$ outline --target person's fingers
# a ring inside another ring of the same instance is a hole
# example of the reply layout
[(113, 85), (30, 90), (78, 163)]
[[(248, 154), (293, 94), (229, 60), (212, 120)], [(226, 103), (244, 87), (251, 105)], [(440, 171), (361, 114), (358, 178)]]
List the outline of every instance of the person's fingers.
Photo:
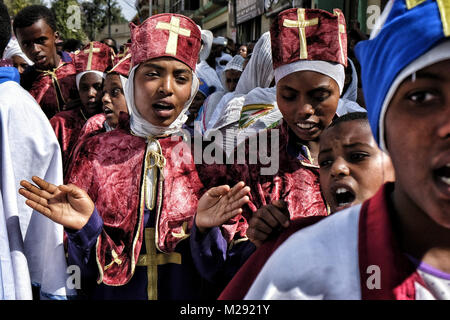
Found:
[(34, 194), (42, 197), (46, 199), (47, 200), (53, 196), (53, 195), (46, 191), (39, 188), (25, 180), (20, 181), (20, 185), (26, 189), (28, 191)]
[(285, 216), (283, 217), (276, 215), (277, 220), (281, 223), (280, 224), (284, 226), (284, 227), (288, 227), (290, 219), (290, 214), (288, 208), (287, 202), (284, 202), (286, 201), (279, 199), (281, 200), (276, 200), (272, 202), (272, 206), (273, 205), (278, 208), (280, 212)]
[(223, 217), (223, 222), (225, 222), (231, 219), (237, 215), (242, 213), (242, 209), (241, 208), (237, 208), (237, 209), (230, 211), (227, 212)]
[(245, 183), (242, 181), (239, 182), (233, 186), (228, 194), (228, 196), (230, 199), (236, 197), (234, 196), (238, 195), (241, 190), (245, 187)]
[(19, 191), (20, 194), (29, 200), (40, 205), (44, 207), (48, 207), (48, 203), (47, 199), (44, 198), (39, 195), (32, 192), (24, 188), (20, 188)]
[(208, 190), (207, 193), (210, 197), (217, 198), (222, 196), (229, 192), (230, 188), (228, 185), (221, 185), (223, 186), (214, 187)]
[(46, 181), (36, 176), (33, 176), (32, 179), (33, 182), (36, 183), (37, 186), (46, 191), (50, 193), (55, 193), (53, 192), (57, 191), (57, 186)]
[(256, 241), (261, 241), (261, 242), (265, 241), (268, 237), (269, 236), (268, 234), (263, 232), (260, 230), (254, 228), (250, 228), (248, 229), (247, 230), (247, 236), (253, 243), (256, 239)]
[(276, 207), (272, 205), (265, 206), (261, 213), (261, 217), (267, 224), (273, 228), (277, 228), (278, 226), (282, 226), (287, 227), (289, 224), (289, 218), (282, 212)]
[(256, 216), (254, 216), (250, 219), (249, 224), (249, 228), (259, 230), (267, 234), (269, 234), (272, 232), (272, 228), (269, 226), (262, 220), (258, 217)]
[(50, 209), (32, 200), (29, 200), (29, 199), (25, 201), (26, 206), (27, 205), (34, 210), (50, 218), (52, 214)]

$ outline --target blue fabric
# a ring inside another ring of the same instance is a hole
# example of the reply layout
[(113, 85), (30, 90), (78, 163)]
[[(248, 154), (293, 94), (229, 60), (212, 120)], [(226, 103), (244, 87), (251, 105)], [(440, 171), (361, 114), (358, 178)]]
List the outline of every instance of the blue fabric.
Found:
[(20, 83), (20, 75), (16, 67), (0, 67), (0, 84), (9, 81), (16, 81), (14, 82)]
[(200, 82), (199, 91), (207, 97), (213, 92), (209, 86), (207, 84), (202, 78), (199, 78), (199, 84)]
[(372, 131), (376, 141), (380, 143), (379, 130), (379, 121), (381, 109), (386, 96), (397, 75), (407, 66), (430, 49), (445, 37), (439, 9), (436, 0), (429, 0), (411, 9), (407, 8), (405, 0), (396, 0), (380, 32), (374, 39), (359, 42), (355, 49), (356, 55), (361, 65), (361, 76), (368, 116)]

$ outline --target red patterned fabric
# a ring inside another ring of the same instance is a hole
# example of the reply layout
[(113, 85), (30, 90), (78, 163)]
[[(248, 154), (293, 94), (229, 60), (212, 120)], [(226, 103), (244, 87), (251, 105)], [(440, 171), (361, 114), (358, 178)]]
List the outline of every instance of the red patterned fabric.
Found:
[(201, 45), (201, 34), (199, 29), (195, 23), (191, 19), (179, 14), (164, 13), (149, 17), (139, 27), (130, 22), (131, 36), (131, 43), (132, 65), (135, 66), (140, 63), (150, 59), (162, 57), (172, 57), (177, 59), (189, 66), (193, 70), (195, 70)]
[[(271, 34), (273, 65), (274, 69), (286, 64), (294, 62), (298, 60), (318, 60), (339, 63), (347, 67), (347, 43), (345, 30), (345, 19), (343, 13), (339, 9), (335, 9), (333, 14), (320, 9), (311, 9), (291, 8), (280, 13), (272, 24), (270, 32)], [(303, 32), (306, 39), (306, 53), (301, 47), (301, 33)], [(344, 25), (340, 30), (339, 24)], [(300, 57), (302, 53), (307, 57)], [(301, 14), (304, 13), (304, 21)], [(300, 24), (297, 21), (302, 20)]]
[[(61, 62), (60, 66), (53, 71), (57, 79), (56, 81), (48, 72), (44, 71), (38, 73), (36, 79), (34, 79), (29, 92), (39, 104), (46, 115), (49, 119), (57, 113), (66, 109), (69, 102), (79, 99), (78, 91), (76, 85), (76, 71), (73, 62)], [(57, 91), (63, 96), (58, 98)]]
[[(423, 280), (417, 272), (415, 267), (401, 251), (392, 226), (392, 213), (394, 209), (389, 205), (388, 200), (395, 184), (387, 183), (379, 190), (375, 196), (363, 203), (360, 214), (359, 229), (359, 264), (361, 284), (361, 296), (363, 300), (374, 300), (378, 299), (387, 300), (415, 300), (415, 282), (427, 287)], [(370, 289), (367, 282), (372, 273), (367, 272), (369, 266), (378, 266), (380, 271), (380, 289)]]
[(77, 141), (81, 130), (86, 121), (79, 108), (71, 110), (63, 111), (58, 113), (50, 119), (50, 123), (54, 130), (60, 146), (62, 154), (63, 163), (63, 167), (66, 168), (67, 167), (71, 152)]
[(74, 62), (77, 74), (86, 71), (95, 70), (103, 72), (112, 66), (114, 55), (112, 48), (105, 44), (95, 41), (88, 44), (77, 53), (74, 57)]
[(127, 78), (131, 69), (132, 65), (131, 64), (131, 53), (129, 49), (131, 45), (132, 44), (128, 43), (125, 46), (125, 50), (123, 54), (115, 56), (114, 58), (113, 65), (112, 69), (108, 72), (115, 72)]
[[(132, 261), (136, 262), (140, 253), (143, 237), (143, 211), (140, 207), (140, 193), (142, 180), (144, 155), (146, 150), (146, 140), (129, 133), (128, 114), (121, 113), (118, 129), (93, 136), (80, 145), (68, 172), (66, 183), (73, 183), (85, 190), (93, 200), (104, 223), (104, 228), (97, 241), (96, 253), (99, 271), (103, 276), (98, 280), (109, 285), (122, 285), (129, 281), (135, 270)], [(166, 159), (162, 194), (156, 195), (162, 198), (162, 206), (159, 220), (157, 245), (161, 251), (172, 252), (179, 241), (184, 239), (175, 235), (190, 232), (198, 200), (206, 190), (193, 161), (191, 149), (179, 138), (167, 137), (158, 139)], [(105, 269), (113, 260), (113, 249), (121, 263), (115, 263)], [(183, 225), (186, 221), (187, 228), (183, 232)], [(186, 161), (180, 161), (183, 156)]]
[[(242, 214), (237, 216), (224, 226), (223, 231), (224, 235), (227, 240), (233, 239), (235, 235), (245, 236), (248, 225), (248, 221), (253, 213), (259, 208), (272, 202), (281, 199), (287, 202), (291, 220), (295, 220), (299, 218), (311, 216), (327, 216), (328, 214), (326, 207), (321, 194), (319, 179), (319, 171), (317, 167), (312, 167), (310, 162), (305, 159), (301, 161), (295, 157), (288, 153), (289, 135), (289, 130), (286, 123), (283, 123), (276, 128), (267, 131), (267, 150), (271, 150), (270, 144), (275, 130), (279, 130), (279, 148), (275, 152), (275, 156), (279, 156), (279, 169), (274, 175), (261, 175), (261, 168), (270, 166), (259, 163), (255, 164), (242, 165), (238, 164), (232, 166), (227, 172), (227, 178), (231, 183), (235, 183), (239, 181), (244, 181), (251, 189), (249, 206), (244, 206), (244, 210)], [(250, 154), (250, 148), (247, 147), (245, 152), (247, 161), (251, 159)], [(263, 154), (267, 151), (263, 151), (258, 142), (258, 150), (259, 154)], [(272, 139), (278, 139), (276, 136)]]

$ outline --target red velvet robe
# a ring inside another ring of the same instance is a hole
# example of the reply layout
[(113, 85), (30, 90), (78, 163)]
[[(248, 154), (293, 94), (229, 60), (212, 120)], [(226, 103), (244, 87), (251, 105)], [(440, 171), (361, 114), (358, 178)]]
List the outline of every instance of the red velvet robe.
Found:
[[(140, 252), (143, 240), (143, 218), (145, 205), (142, 200), (141, 194), (144, 158), (147, 144), (146, 139), (132, 135), (126, 122), (127, 114), (122, 114), (118, 129), (92, 136), (79, 146), (69, 169), (67, 183), (73, 183), (86, 191), (94, 202), (99, 214), (103, 220), (104, 226), (98, 238), (95, 252), (99, 276), (98, 282), (110, 285), (123, 285), (132, 278)], [(178, 243), (189, 234), (199, 199), (206, 189), (197, 171), (190, 148), (180, 137), (171, 136), (158, 139), (166, 160), (162, 192), (157, 191), (157, 198), (162, 201), (156, 227), (157, 231), (156, 245), (160, 252), (173, 252)], [(116, 254), (121, 263), (110, 263), (118, 260), (113, 258)], [(186, 161), (179, 161), (183, 156)]]
[[(327, 216), (328, 212), (321, 193), (319, 179), (319, 170), (317, 166), (312, 165), (311, 161), (304, 156), (305, 147), (296, 142), (286, 123), (282, 123), (274, 129), (267, 130), (267, 150), (271, 150), (270, 143), (277, 137), (273, 134), (277, 129), (279, 133), (279, 146), (272, 157), (279, 156), (279, 169), (274, 175), (261, 175), (261, 169), (271, 165), (263, 165), (260, 160), (257, 164), (234, 165), (227, 171), (228, 179), (235, 183), (243, 180), (251, 189), (249, 206), (244, 206), (243, 214), (235, 217), (234, 222), (239, 220), (234, 229), (228, 228), (244, 237), (248, 226), (248, 220), (257, 209), (274, 201), (282, 199), (287, 203), (291, 220), (311, 216)], [(246, 160), (248, 164), (251, 155), (251, 150), (247, 145), (246, 150)], [(258, 142), (258, 154), (265, 154)], [(229, 234), (229, 238), (234, 237)]]
[(76, 72), (75, 67), (72, 61), (63, 61), (71, 58), (66, 57), (66, 59), (61, 58), (61, 63), (54, 73), (57, 79), (57, 81), (50, 75), (46, 72), (39, 71), (33, 68), (25, 74), (22, 83), (23, 87), (28, 90), (42, 108), (48, 119), (52, 118), (57, 113), (69, 108), (68, 103), (80, 99), (76, 85)]
[[(60, 112), (50, 119), (50, 123), (54, 130), (61, 148), (64, 170), (65, 172), (69, 164), (71, 154), (73, 149), (77, 143), (81, 131), (86, 122), (86, 118), (82, 113), (80, 107), (79, 108)], [(92, 122), (92, 127), (88, 128), (90, 130), (98, 130), (102, 125), (101, 119), (95, 121), (95, 118)]]

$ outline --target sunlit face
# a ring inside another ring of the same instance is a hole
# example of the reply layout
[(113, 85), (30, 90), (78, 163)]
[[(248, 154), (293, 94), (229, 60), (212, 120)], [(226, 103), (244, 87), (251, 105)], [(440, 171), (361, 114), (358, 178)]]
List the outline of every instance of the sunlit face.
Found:
[(323, 130), (331, 123), (336, 111), (340, 95), (339, 88), (336, 82), (331, 78), (318, 72), (310, 71), (299, 71), (290, 74), (279, 80), (277, 84), (277, 103), (284, 120), (299, 139), (303, 141), (309, 141), (318, 139)]
[(233, 92), (236, 88), (238, 82), (242, 73), (241, 71), (231, 69), (225, 71), (225, 76), (226, 86), (229, 92)]
[(136, 107), (141, 116), (151, 124), (159, 126), (168, 126), (176, 119), (183, 109), (190, 96), (193, 77), (192, 71), (188, 66), (181, 62), (172, 58), (162, 57), (144, 62), (137, 68), (134, 78), (134, 95)]
[(186, 123), (190, 126), (196, 118), (197, 118), (199, 109), (200, 109), (204, 102), (206, 98), (206, 97), (202, 92), (198, 91), (189, 108), (189, 114), (188, 119)]
[(332, 213), (360, 203), (372, 197), (385, 182), (394, 180), (393, 168), (389, 157), (379, 149), (374, 139), (369, 125), (367, 121), (359, 120), (349, 120), (338, 124), (325, 130), (320, 137), (319, 166), (320, 164), (320, 181), (322, 192), (326, 201), (330, 207)]
[(450, 60), (446, 60), (417, 71), (414, 82), (411, 77), (405, 80), (398, 88), (388, 107), (385, 118), (385, 141), (395, 169), (396, 179), (394, 194), (396, 209), (408, 213), (416, 212), (428, 215), (433, 221), (442, 226), (450, 229), (450, 72)]
[(82, 105), (87, 117), (90, 117), (94, 115), (102, 112), (102, 99), (103, 83), (103, 79), (100, 75), (90, 72), (83, 75), (80, 80), (79, 85), (79, 94)]
[(119, 75), (114, 73), (109, 73), (106, 77), (103, 88), (103, 95), (102, 99), (103, 107), (103, 111), (106, 117), (106, 121), (108, 122), (108, 125), (114, 128), (117, 126), (119, 119), (120, 112), (128, 113), (128, 111), (121, 80)]
[(60, 59), (57, 53), (55, 42), (58, 38), (58, 33), (52, 30), (50, 26), (46, 23), (44, 19), (40, 19), (32, 25), (28, 27), (16, 29), (16, 34), (20, 47), (29, 59), (35, 63), (36, 68), (46, 70), (51, 69), (58, 66)]
[(28, 64), (21, 56), (15, 55), (12, 58), (13, 66), (18, 69), (19, 73), (22, 74), (29, 65)]

